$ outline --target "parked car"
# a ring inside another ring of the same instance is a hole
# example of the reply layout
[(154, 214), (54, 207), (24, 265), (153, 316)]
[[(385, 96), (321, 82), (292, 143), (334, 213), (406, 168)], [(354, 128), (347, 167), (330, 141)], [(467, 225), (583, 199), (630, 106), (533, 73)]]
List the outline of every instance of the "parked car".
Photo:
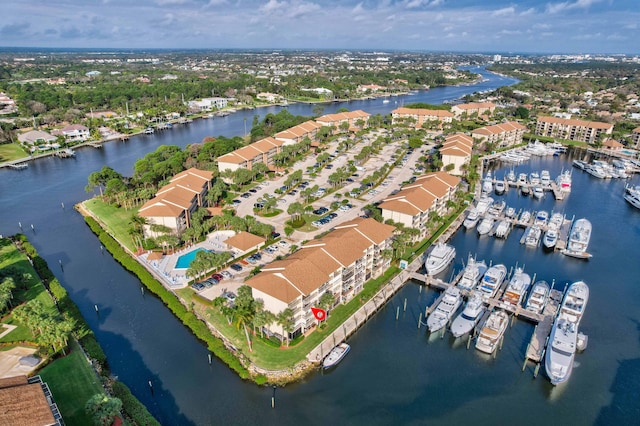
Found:
[(230, 304), (233, 304), (235, 302), (236, 296), (234, 293), (230, 292), (226, 292), (222, 294), (222, 297), (226, 299)]
[(219, 281), (222, 281), (224, 277), (223, 276), (222, 274), (216, 273), (217, 274), (213, 274), (212, 277), (213, 278)]
[(229, 271), (225, 270), (221, 272), (221, 275), (226, 278), (232, 278), (233, 276)]
[(248, 198), (252, 195), (250, 193), (246, 192), (242, 194), (241, 197), (244, 198)]
[(191, 286), (194, 290), (199, 291), (204, 289), (205, 287), (205, 285), (204, 284), (200, 282), (197, 282), (191, 285)]
[(241, 271), (243, 269), (241, 265), (237, 263), (235, 263), (230, 265), (230, 268), (236, 271)]

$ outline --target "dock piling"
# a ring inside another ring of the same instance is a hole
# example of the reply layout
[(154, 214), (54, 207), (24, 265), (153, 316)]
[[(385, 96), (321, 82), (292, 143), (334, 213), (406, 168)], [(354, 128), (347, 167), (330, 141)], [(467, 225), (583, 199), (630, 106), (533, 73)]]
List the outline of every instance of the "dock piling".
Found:
[(539, 372), (540, 364), (541, 363), (537, 363), (535, 368), (534, 371), (534, 379), (537, 378), (538, 372)]
[(399, 317), (399, 312), (400, 308), (398, 305), (396, 313), (396, 321), (397, 321)]
[(421, 327), (422, 316), (422, 312), (420, 312), (418, 323), (417, 326), (419, 330)]
[(405, 297), (404, 302), (403, 312), (406, 312), (407, 298), (406, 299)]
[(470, 334), (468, 334), (468, 338), (466, 347), (468, 351), (469, 347), (470, 349), (470, 344), (472, 339), (472, 335)]

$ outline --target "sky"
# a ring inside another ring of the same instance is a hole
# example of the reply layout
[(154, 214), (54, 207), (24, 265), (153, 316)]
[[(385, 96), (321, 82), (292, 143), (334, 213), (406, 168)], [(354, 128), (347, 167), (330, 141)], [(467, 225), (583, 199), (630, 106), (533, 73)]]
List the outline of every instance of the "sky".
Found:
[(223, 48), (412, 50), (427, 51), (519, 53), (617, 53), (640, 54), (640, 0), (568, 0), (564, 1), (506, 0), (0, 0), (0, 47), (218, 49)]

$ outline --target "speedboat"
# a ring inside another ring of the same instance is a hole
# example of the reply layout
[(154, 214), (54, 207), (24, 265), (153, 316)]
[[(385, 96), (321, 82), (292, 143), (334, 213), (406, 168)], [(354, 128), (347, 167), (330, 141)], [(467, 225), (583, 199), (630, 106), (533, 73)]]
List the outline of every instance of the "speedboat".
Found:
[(607, 175), (602, 167), (598, 165), (592, 164), (590, 164), (585, 167), (585, 171), (596, 178), (603, 179), (607, 178)]
[(479, 221), (481, 216), (477, 210), (478, 209), (473, 209), (469, 211), (469, 212), (463, 223), (464, 227), (467, 229), (471, 229), (475, 227)]
[(450, 329), (454, 337), (459, 337), (471, 331), (478, 322), (484, 313), (486, 309), (484, 305), (482, 296), (478, 294), (474, 294), (469, 300), (462, 311), (454, 320), (451, 325)]
[(480, 223), (477, 228), (479, 235), (484, 235), (488, 233), (489, 233), (492, 228), (494, 223), (494, 219), (492, 217), (486, 216)]
[(567, 247), (563, 252), (563, 254), (575, 257), (586, 258), (592, 256), (586, 253), (590, 239), (592, 226), (589, 220), (585, 218), (581, 218), (574, 223), (571, 229), (568, 241)]
[(500, 180), (497, 180), (494, 187), (495, 194), (500, 195), (504, 193), (506, 189), (506, 186), (504, 182)]
[(542, 280), (535, 283), (529, 295), (525, 308), (527, 310), (536, 313), (541, 313), (546, 305), (547, 299), (550, 293), (550, 287), (546, 281)]
[(533, 225), (535, 226), (530, 227), (525, 238), (525, 245), (529, 247), (537, 247), (542, 233), (542, 231), (540, 227)]
[(535, 199), (540, 199), (544, 197), (544, 191), (542, 187), (539, 185), (537, 185), (533, 187), (532, 193)]
[(520, 268), (517, 267), (502, 297), (502, 301), (515, 306), (519, 305), (523, 298), (531, 283), (531, 277)]
[(445, 290), (443, 297), (434, 310), (427, 318), (427, 326), (430, 332), (438, 331), (444, 327), (452, 317), (462, 303), (462, 296), (459, 288), (452, 286)]
[(442, 271), (454, 260), (456, 252), (455, 247), (444, 243), (437, 243), (428, 256), (425, 263), (425, 267), (428, 275), (434, 275)]
[(476, 261), (470, 254), (467, 264), (464, 269), (462, 277), (456, 286), (464, 290), (471, 290), (476, 287), (476, 286), (486, 271), (488, 267), (484, 261)]
[(350, 350), (350, 346), (346, 343), (341, 343), (333, 348), (323, 361), (323, 368), (328, 369), (338, 364)]
[(478, 350), (490, 354), (494, 352), (506, 330), (509, 321), (508, 319), (508, 315), (505, 311), (499, 310), (491, 313), (487, 320), (484, 324), (479, 335), (475, 345)]
[(580, 160), (573, 160), (572, 165), (577, 168), (581, 170), (585, 170), (587, 165), (589, 164), (584, 161)]
[(544, 234), (543, 239), (543, 246), (546, 248), (550, 249), (554, 248), (557, 243), (558, 237), (558, 232), (556, 228), (551, 227), (550, 226)]
[(574, 359), (578, 343), (578, 327), (583, 315), (589, 296), (589, 288), (584, 282), (579, 281), (572, 284), (567, 291), (560, 307), (559, 313), (553, 325), (549, 338), (549, 342), (545, 358), (545, 368), (552, 384), (556, 385), (567, 381), (571, 374), (574, 363)]
[(546, 210), (541, 210), (536, 213), (536, 215), (534, 221), (534, 226), (544, 226), (546, 225), (549, 218), (549, 214)]
[(522, 185), (521, 186), (521, 194), (525, 196), (527, 196), (529, 195), (531, 191), (528, 185), (529, 184), (524, 184)]
[(503, 282), (506, 276), (507, 272), (506, 266), (502, 264), (497, 264), (489, 268), (485, 273), (480, 283), (478, 288), (482, 294), (486, 297), (490, 298), (494, 296)]

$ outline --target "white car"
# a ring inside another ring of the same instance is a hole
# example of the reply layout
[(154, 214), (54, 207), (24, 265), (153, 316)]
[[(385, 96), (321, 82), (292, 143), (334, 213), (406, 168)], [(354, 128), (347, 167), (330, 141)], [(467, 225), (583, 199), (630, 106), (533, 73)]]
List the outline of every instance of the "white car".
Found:
[(289, 243), (288, 242), (284, 240), (280, 240), (277, 244), (284, 248), (285, 248), (289, 246)]

